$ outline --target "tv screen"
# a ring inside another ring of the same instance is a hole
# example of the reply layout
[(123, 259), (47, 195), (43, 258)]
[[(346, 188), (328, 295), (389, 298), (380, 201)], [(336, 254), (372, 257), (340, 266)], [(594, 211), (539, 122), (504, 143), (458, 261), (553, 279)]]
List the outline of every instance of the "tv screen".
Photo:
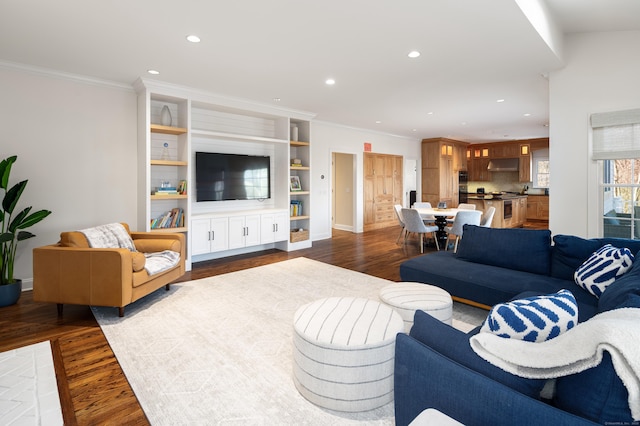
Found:
[(196, 152), (196, 198), (198, 202), (209, 201), (238, 200), (257, 200), (270, 198), (270, 156), (265, 156)]

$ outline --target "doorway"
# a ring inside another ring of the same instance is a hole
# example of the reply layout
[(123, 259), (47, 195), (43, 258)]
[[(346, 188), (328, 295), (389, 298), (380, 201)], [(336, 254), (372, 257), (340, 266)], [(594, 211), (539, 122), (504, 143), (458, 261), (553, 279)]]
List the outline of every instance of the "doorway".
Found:
[(334, 152), (332, 155), (332, 178), (331, 182), (332, 202), (331, 220), (332, 228), (346, 231), (355, 232), (355, 162), (355, 154), (341, 153)]

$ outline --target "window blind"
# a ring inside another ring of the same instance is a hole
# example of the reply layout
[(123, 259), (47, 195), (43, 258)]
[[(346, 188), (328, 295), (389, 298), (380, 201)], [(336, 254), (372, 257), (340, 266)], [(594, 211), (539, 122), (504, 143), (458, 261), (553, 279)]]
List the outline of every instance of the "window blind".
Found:
[(592, 158), (595, 160), (608, 160), (630, 158), (640, 158), (640, 109), (633, 109), (629, 110), (603, 113), (595, 113), (591, 115), (591, 126), (593, 130), (592, 147)]

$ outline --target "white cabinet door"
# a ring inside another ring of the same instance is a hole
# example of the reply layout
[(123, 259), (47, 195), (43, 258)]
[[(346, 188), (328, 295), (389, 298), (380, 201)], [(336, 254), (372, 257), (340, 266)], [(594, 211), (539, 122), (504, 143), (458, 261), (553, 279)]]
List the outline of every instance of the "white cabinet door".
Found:
[(287, 212), (279, 212), (275, 213), (270, 213), (261, 215), (261, 243), (264, 244), (286, 240), (288, 239), (289, 225), (289, 217)]
[(211, 237), (210, 244), (210, 252), (215, 252), (227, 250), (229, 246), (228, 231), (228, 217), (218, 218), (211, 219), (210, 228)]
[(234, 216), (229, 218), (228, 225), (229, 234), (228, 235), (229, 249), (233, 249), (245, 247), (246, 226), (245, 225), (245, 216)]
[(210, 219), (195, 219), (191, 221), (191, 227), (190, 231), (191, 235), (191, 255), (196, 255), (205, 254), (210, 252)]
[(260, 215), (251, 215), (245, 217), (245, 226), (246, 230), (245, 237), (245, 246), (250, 246), (259, 245), (260, 243), (261, 232), (260, 227), (261, 223), (261, 219)]
[(274, 214), (274, 220), (276, 227), (274, 238), (275, 242), (288, 240), (289, 238), (290, 220), (288, 212), (282, 212)]

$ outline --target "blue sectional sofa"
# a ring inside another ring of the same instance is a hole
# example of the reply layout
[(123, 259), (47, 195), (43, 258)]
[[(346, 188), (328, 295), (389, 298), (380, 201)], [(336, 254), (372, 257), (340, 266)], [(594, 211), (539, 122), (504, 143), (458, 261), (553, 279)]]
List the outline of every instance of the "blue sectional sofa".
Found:
[[(410, 334), (397, 336), (395, 360), (395, 408), (397, 425), (407, 425), (426, 408), (434, 408), (466, 425), (533, 425), (634, 424), (628, 405), (628, 392), (615, 372), (608, 353), (598, 366), (579, 373), (555, 379), (555, 393), (545, 400), (539, 395), (546, 381), (521, 378), (499, 369), (478, 356), (470, 347), (469, 340), (480, 328), (466, 334), (434, 319), (418, 310)], [(573, 273), (592, 253), (605, 244), (629, 248), (634, 255), (640, 251), (640, 240), (606, 238), (589, 240), (567, 235), (557, 235), (552, 238), (549, 231), (517, 229), (495, 229), (466, 226), (457, 254), (441, 252), (424, 255), (404, 262), (400, 268), (401, 280), (427, 283), (444, 288), (457, 299), (488, 306), (533, 295), (550, 294), (566, 288), (575, 295), (579, 311), (579, 322), (585, 321), (600, 312), (625, 307), (640, 308), (640, 253), (636, 255), (632, 268), (607, 288), (599, 299), (574, 284)]]

